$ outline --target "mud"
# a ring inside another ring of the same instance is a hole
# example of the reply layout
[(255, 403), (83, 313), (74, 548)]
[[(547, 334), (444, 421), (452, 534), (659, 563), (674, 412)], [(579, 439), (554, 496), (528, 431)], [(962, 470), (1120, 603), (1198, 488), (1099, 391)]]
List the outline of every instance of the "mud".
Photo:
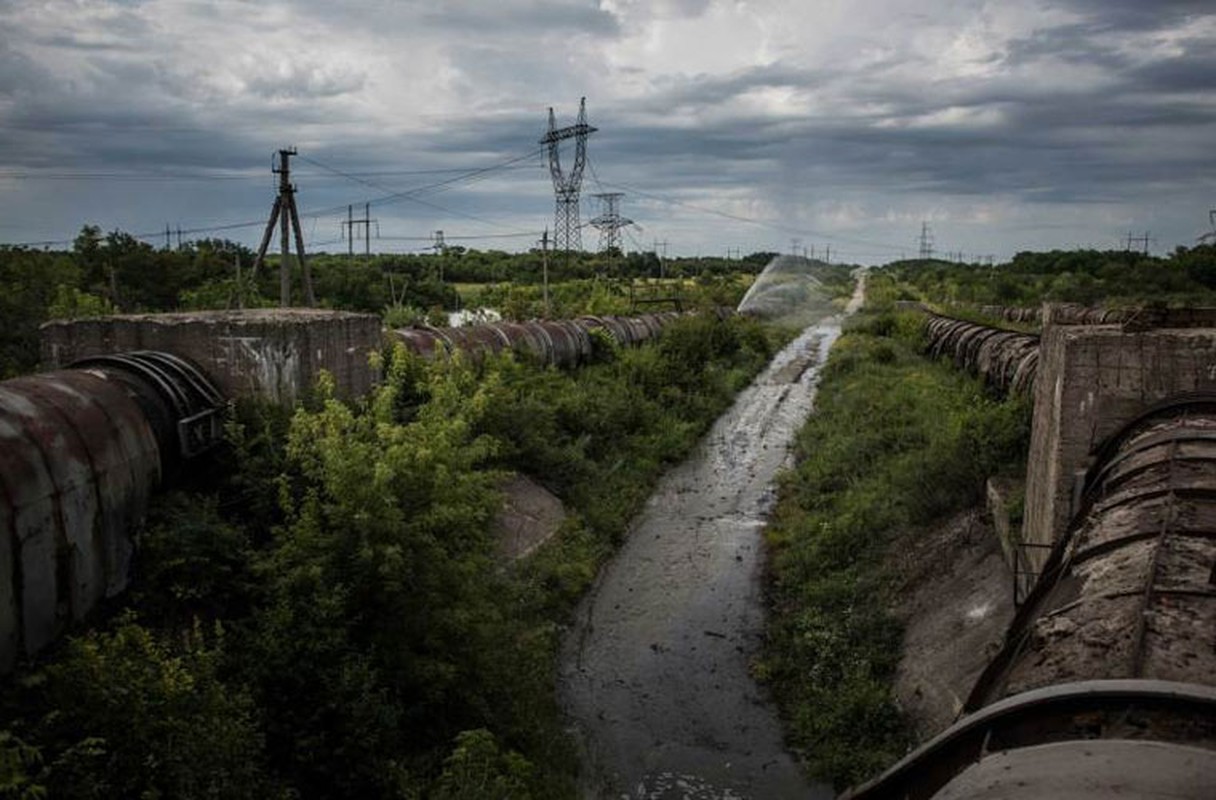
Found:
[[(580, 609), (578, 621), (563, 643), (559, 692), (585, 753), (586, 796), (621, 798), (831, 798), (830, 786), (810, 784), (785, 749), (775, 711), (749, 673), (749, 665), (759, 649), (764, 621), (762, 594), (762, 528), (774, 498), (774, 477), (789, 459), (788, 445), (812, 407), (819, 369), (841, 328), (835, 317), (809, 328), (784, 349), (716, 424), (690, 457), (662, 479), (618, 555), (606, 568)], [(861, 305), (861, 285), (848, 311)]]

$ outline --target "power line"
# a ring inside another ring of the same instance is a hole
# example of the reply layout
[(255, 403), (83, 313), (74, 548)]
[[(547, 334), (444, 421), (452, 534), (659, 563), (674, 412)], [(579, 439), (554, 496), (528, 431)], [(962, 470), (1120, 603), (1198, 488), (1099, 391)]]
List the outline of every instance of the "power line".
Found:
[(604, 181), (602, 185), (623, 190), (636, 195), (660, 202), (688, 208), (699, 212), (713, 215), (786, 233), (814, 236), (820, 238), (880, 248), (894, 252), (901, 252), (904, 248), (886, 243), (818, 231), (779, 224), (701, 206), (647, 192), (631, 186)]
[[(528, 152), (493, 164), (468, 169), (416, 170), (401, 171), (402, 174), (419, 174), (459, 172), (454, 177), (403, 191), (396, 191), (363, 177), (365, 173), (348, 172), (304, 156), (296, 156), (335, 175), (388, 193), (379, 197), (362, 201), (373, 205), (407, 199), (442, 212), (499, 228), (505, 227), (485, 218), (448, 208), (442, 205), (413, 196), (418, 193), (443, 191), (464, 181), (482, 179), (499, 170), (511, 168), (523, 161), (540, 155), (542, 148), (534, 148)], [(265, 224), (262, 220), (181, 228), (182, 235), (221, 232), (261, 226)], [(74, 244), (75, 237), (70, 238), (38, 240), (3, 244), (8, 247), (48, 247)], [(349, 203), (301, 214), (301, 218), (314, 218), (336, 214), (346, 209)], [(154, 240), (163, 236), (162, 230), (129, 234), (133, 239)], [(106, 176), (130, 173), (61, 173), (67, 180), (70, 175)], [(534, 236), (536, 233), (507, 228), (514, 231), (511, 235)]]
[[(445, 241), (486, 240), (491, 239), (536, 237), (542, 233), (533, 231), (516, 233), (471, 235), (445, 235)], [(378, 239), (392, 241), (421, 241), (434, 242), (434, 236), (403, 236), (381, 235)]]
[[(91, 181), (95, 180), (151, 182), (162, 181), (261, 181), (266, 177), (259, 172), (243, 172), (239, 174), (226, 174), (213, 172), (117, 171), (74, 171), (0, 170), (0, 180), (33, 181)], [(443, 168), (361, 171), (342, 173), (336, 177), (348, 178), (363, 178), (411, 176), (477, 172), (485, 167), (449, 167)], [(296, 177), (322, 178), (322, 174), (299, 170), (295, 170)], [(530, 169), (530, 165), (512, 165), (498, 169)]]
[(245, 174), (233, 175), (206, 173), (180, 173), (164, 172), (142, 173), (118, 172), (61, 172), (49, 173), (27, 172), (0, 172), (0, 180), (36, 181), (40, 180), (63, 181), (86, 181), (95, 180), (118, 181), (235, 181), (264, 180), (264, 175)]
[[(314, 165), (360, 184), (389, 193), (380, 197), (362, 201), (367, 205), (378, 205), (403, 200), (408, 200), (443, 212), (475, 221), (494, 227), (501, 228), (505, 227), (496, 222), (471, 214), (446, 207), (432, 201), (422, 199), (419, 195), (426, 193), (431, 194), (443, 191), (461, 182), (484, 179), (490, 173), (536, 156), (541, 152), (539, 148), (525, 154), (511, 158), (505, 161), (465, 172), (452, 178), (402, 191), (395, 191), (381, 184), (307, 157), (301, 157)], [(342, 211), (349, 204), (308, 213), (308, 217), (325, 216)]]
[[(491, 165), (465, 171), (451, 178), (399, 191), (363, 177), (356, 173), (348, 172), (310, 158), (301, 157), (320, 168), (363, 185), (385, 192), (382, 196), (360, 201), (374, 205), (379, 205), (402, 199), (418, 201), (418, 195), (437, 193), (460, 183), (474, 179), (481, 179), (498, 170), (506, 168), (525, 160), (536, 157), (543, 151), (539, 147), (528, 152)], [(344, 209), (346, 204), (334, 208), (311, 212), (310, 216), (322, 216)]]

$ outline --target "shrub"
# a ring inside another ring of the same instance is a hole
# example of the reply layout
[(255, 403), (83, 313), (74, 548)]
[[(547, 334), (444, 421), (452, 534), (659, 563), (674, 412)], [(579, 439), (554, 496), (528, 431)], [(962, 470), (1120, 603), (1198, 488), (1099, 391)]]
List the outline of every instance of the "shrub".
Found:
[(44, 745), (42, 780), (53, 797), (73, 798), (114, 797), (267, 797), (269, 790), (262, 768), (261, 745), (250, 697), (241, 687), (225, 683), (219, 675), (225, 636), (220, 628), (207, 637), (198, 626), (173, 644), (160, 640), (129, 617), (122, 619), (110, 633), (92, 633), (70, 640), (64, 656), (45, 670), (39, 681), (53, 711), (38, 723), (40, 738), (53, 744)]

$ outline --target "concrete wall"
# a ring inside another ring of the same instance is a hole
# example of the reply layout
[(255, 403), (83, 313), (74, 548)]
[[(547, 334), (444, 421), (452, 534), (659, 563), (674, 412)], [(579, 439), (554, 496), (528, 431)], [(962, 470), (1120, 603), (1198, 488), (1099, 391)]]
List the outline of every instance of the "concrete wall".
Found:
[(382, 345), (381, 320), (375, 315), (312, 309), (256, 309), (238, 311), (209, 311), (163, 314), (127, 315), (72, 321), (52, 321), (43, 325), (41, 346), (44, 369), (60, 368), (84, 357), (146, 349), (172, 353), (197, 363), (227, 397), (255, 396), (290, 405), (311, 387), (322, 368), (334, 375), (338, 396), (350, 398), (366, 394), (377, 380), (367, 358)]
[[(1035, 405), (1027, 477), (1024, 542), (1050, 544), (1064, 533), (1073, 511), (1073, 495), (1079, 479), (1090, 466), (1094, 451), (1114, 432), (1153, 403), (1181, 393), (1200, 391), (1216, 392), (1216, 327), (1180, 327), (1208, 323), (1211, 315), (1190, 310), (1177, 313), (1158, 311), (1120, 325), (1065, 325), (1052, 318), (1053, 306), (1044, 309), (1044, 323), (1035, 393)], [(1026, 553), (1036, 568), (1046, 559), (1046, 550), (1035, 548)]]

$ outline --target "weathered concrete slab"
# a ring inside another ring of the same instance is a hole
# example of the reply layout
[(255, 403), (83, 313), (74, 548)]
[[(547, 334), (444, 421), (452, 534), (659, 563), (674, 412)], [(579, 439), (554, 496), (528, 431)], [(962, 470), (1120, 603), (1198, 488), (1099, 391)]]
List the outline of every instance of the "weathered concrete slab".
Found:
[(1016, 569), (1016, 553), (1021, 534), (1021, 518), (1023, 513), (1025, 498), (1025, 479), (995, 476), (986, 481), (986, 503), (988, 512), (1005, 561), (1011, 573)]
[(526, 557), (556, 534), (566, 517), (565, 509), (559, 499), (542, 486), (524, 475), (514, 474), (502, 486), (505, 497), (503, 507), (495, 517), (493, 529), (498, 540), (500, 558), (505, 561), (511, 561)]
[(969, 690), (999, 647), (1014, 612), (1011, 574), (1002, 556), (997, 534), (976, 510), (967, 510), (926, 530), (910, 531), (892, 546), (888, 562), (902, 581), (894, 596), (892, 611), (904, 621), (903, 654), (898, 665), (893, 688), (898, 705), (909, 718), (921, 742), (945, 730), (957, 717)]
[(51, 321), (42, 326), (41, 352), (44, 369), (60, 368), (84, 357), (138, 350), (157, 350), (188, 358), (204, 370), (227, 397), (256, 396), (287, 405), (295, 402), (313, 385), (321, 369), (333, 374), (338, 395), (347, 399), (368, 393), (377, 380), (368, 357), (382, 346), (382, 322), (376, 315), (317, 309), (290, 308), (124, 315), (71, 321)]

